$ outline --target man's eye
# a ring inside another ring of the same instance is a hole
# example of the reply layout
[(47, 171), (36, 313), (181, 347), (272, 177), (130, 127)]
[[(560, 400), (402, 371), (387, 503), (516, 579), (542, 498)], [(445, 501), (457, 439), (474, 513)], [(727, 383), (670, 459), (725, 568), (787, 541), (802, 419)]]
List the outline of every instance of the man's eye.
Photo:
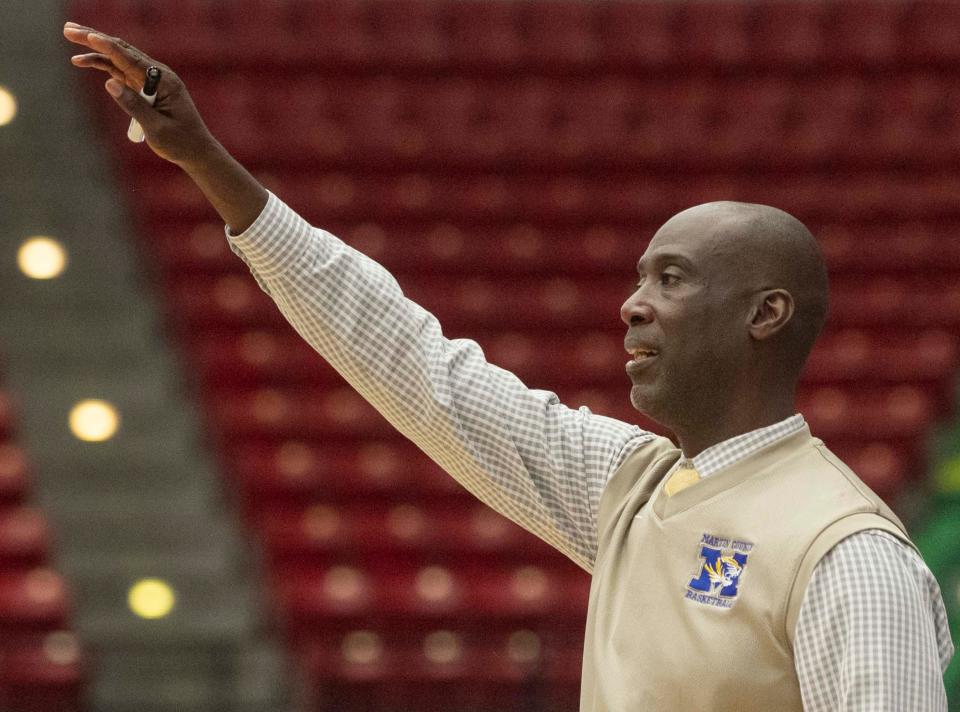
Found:
[(676, 284), (680, 279), (679, 275), (674, 274), (670, 273), (662, 273), (660, 276), (660, 281), (662, 285), (669, 286)]

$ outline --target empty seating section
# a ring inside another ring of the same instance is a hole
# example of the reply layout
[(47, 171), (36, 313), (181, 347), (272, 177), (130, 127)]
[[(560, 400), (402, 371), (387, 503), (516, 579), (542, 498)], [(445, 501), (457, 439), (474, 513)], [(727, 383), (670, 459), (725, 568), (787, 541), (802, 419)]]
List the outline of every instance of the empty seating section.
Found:
[[(915, 159), (919, 151), (928, 151), (924, 162), (936, 165), (955, 157), (960, 123), (956, 115), (960, 83), (951, 77), (916, 75), (870, 81), (855, 75), (827, 79), (821, 76), (797, 78), (789, 88), (772, 77), (705, 77), (679, 80), (620, 78), (482, 78), (469, 85), (459, 78), (340, 79), (323, 91), (311, 91), (301, 78), (263, 89), (240, 76), (205, 91), (206, 108), (232, 120), (212, 119), (244, 157), (268, 148), (294, 163), (308, 151), (332, 161), (376, 164), (453, 165), (469, 169), (509, 162), (528, 166), (588, 165), (600, 159), (611, 166), (630, 167), (640, 161), (671, 166), (678, 160), (720, 166), (751, 164), (786, 168), (798, 163), (828, 163), (841, 158), (868, 165), (885, 160)], [(268, 136), (277, 127), (266, 107), (288, 105), (294, 112), (286, 145), (271, 149)]]
[(16, 410), (13, 398), (2, 389), (2, 373), (0, 373), (0, 708), (14, 712), (42, 712), (53, 709), (75, 712), (82, 709), (84, 666), (81, 648), (71, 629), (69, 592), (62, 577), (50, 567), (52, 535), (42, 511), (33, 504), (30, 464), (24, 451), (17, 443)]
[[(492, 361), (513, 370), (531, 386), (556, 389), (566, 403), (637, 421), (628, 401), (619, 309), (635, 278), (633, 266), (656, 227), (672, 213), (696, 203), (725, 198), (770, 203), (795, 213), (817, 233), (833, 274), (830, 324), (805, 373), (798, 400), (813, 429), (891, 503), (924, 472), (923, 445), (932, 422), (951, 414), (960, 322), (960, 182), (954, 169), (960, 154), (960, 5), (936, 2), (684, 2), (452, 0), (328, 1), (302, 0), (74, 0), (73, 17), (122, 36), (177, 68), (218, 137), (269, 187), (309, 218), (388, 266), (409, 295), (437, 314), (449, 335), (476, 337)], [(279, 621), (322, 709), (462, 710), (508, 708), (574, 709), (588, 578), (545, 546), (480, 505), (400, 437), (292, 332), (225, 243), (222, 226), (188, 179), (122, 138), (125, 121), (106, 98), (97, 97), (111, 145), (116, 146), (169, 315), (198, 383), (226, 478), (252, 531), (263, 542)], [(20, 514), (0, 527), (35, 526)]]
[(856, 0), (840, 4), (794, 0), (745, 4), (733, 0), (636, 3), (626, 0), (586, 3), (570, 0), (509, 3), (498, 0), (469, 0), (459, 3), (430, 0), (396, 0), (389, 2), (338, 0), (327, 1), (197, 0), (181, 3), (159, 3), (148, 0), (75, 0), (73, 4), (83, 18), (108, 20), (138, 42), (150, 37), (180, 59), (179, 65), (266, 67), (412, 71), (436, 70), (483, 74), (505, 70), (554, 74), (599, 69), (605, 72), (720, 69), (798, 71), (858, 67), (873, 69), (915, 64), (943, 66), (960, 58), (954, 37), (960, 30), (960, 13), (948, 3), (930, 1), (878, 3)]

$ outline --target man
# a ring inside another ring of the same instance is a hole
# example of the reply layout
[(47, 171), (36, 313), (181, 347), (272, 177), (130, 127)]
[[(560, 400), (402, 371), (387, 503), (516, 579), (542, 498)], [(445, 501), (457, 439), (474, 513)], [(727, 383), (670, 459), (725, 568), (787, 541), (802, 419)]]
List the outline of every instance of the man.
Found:
[(895, 515), (809, 431), (794, 407), (794, 386), (827, 314), (827, 279), (817, 244), (803, 225), (784, 212), (764, 206), (724, 202), (699, 206), (676, 215), (657, 232), (638, 265), (638, 287), (622, 307), (633, 406), (673, 430), (681, 447), (631, 425), (561, 405), (552, 393), (527, 389), (515, 376), (487, 363), (474, 341), (445, 339), (434, 317), (405, 298), (387, 271), (322, 230), (314, 229), (256, 182), (210, 135), (178, 77), (165, 65), (155, 108), (137, 97), (147, 66), (157, 63), (120, 40), (68, 22), (64, 35), (94, 51), (73, 58), (74, 65), (108, 71), (107, 92), (143, 126), (151, 149), (187, 172), (227, 223), (229, 241), (295, 328), (378, 410), (476, 495), (562, 551), (593, 575), (586, 633), (581, 710), (592, 712), (695, 710), (947, 710), (942, 674), (953, 653), (939, 589)]

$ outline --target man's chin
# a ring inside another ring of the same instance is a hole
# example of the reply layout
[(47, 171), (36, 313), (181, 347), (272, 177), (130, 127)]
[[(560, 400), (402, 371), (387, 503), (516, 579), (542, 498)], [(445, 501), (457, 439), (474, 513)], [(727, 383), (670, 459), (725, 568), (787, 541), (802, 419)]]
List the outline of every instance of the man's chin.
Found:
[(637, 385), (633, 385), (631, 389), (630, 396), (631, 404), (638, 412), (647, 417), (656, 420), (655, 413), (657, 409), (656, 404), (657, 400), (655, 394), (650, 392), (650, 388)]
[(640, 415), (647, 419), (650, 423), (640, 425), (644, 428), (670, 437), (673, 428), (670, 423), (669, 413), (649, 389), (633, 385), (630, 396), (631, 404)]

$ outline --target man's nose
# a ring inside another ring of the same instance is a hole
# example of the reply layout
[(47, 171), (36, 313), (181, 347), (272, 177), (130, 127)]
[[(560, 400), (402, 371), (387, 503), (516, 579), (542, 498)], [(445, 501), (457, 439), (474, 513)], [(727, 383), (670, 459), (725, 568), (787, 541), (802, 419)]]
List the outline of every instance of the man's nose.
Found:
[(622, 321), (628, 326), (638, 324), (647, 323), (653, 321), (653, 313), (651, 307), (643, 298), (642, 289), (638, 289), (625, 301), (621, 308), (620, 312)]

